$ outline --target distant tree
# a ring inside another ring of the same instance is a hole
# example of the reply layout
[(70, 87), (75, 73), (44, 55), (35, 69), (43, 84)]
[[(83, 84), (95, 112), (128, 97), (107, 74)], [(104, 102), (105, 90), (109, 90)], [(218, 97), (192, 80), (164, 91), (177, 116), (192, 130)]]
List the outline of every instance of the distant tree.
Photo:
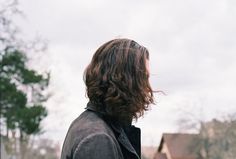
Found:
[(46, 109), (40, 104), (48, 98), (41, 93), (48, 86), (49, 78), (49, 74), (45, 77), (39, 74), (35, 71), (30, 69), (26, 66), (27, 59), (24, 53), (19, 51), (15, 49), (10, 49), (3, 52), (5, 53), (1, 52), (1, 57), (0, 61), (1, 69), (0, 71), (1, 97), (0, 101), (1, 105), (1, 115), (5, 120), (7, 130), (14, 130), (17, 128), (21, 131), (21, 136), (23, 139), (23, 133), (30, 135), (39, 132), (40, 128), (39, 127), (41, 121), (47, 114)]
[(14, 135), (17, 130), (20, 134), (20, 141), (22, 142), (27, 140), (29, 136), (35, 134), (39, 133), (41, 129), (40, 125), (42, 120), (47, 116), (47, 111), (43, 104), (49, 97), (43, 91), (48, 87), (50, 76), (50, 74), (48, 73), (39, 74), (37, 71), (32, 69), (27, 65), (28, 61), (27, 51), (32, 51), (34, 46), (32, 44), (31, 48), (27, 47), (24, 41), (16, 36), (19, 30), (17, 26), (13, 22), (12, 17), (16, 15), (20, 15), (21, 13), (18, 9), (18, 4), (16, 0), (8, 0), (0, 4), (0, 118), (1, 130), (4, 125), (6, 132), (6, 136), (8, 137), (10, 131)]
[(196, 128), (198, 129), (198, 133), (199, 133), (198, 137), (194, 140), (191, 146), (188, 147), (192, 150), (193, 150), (200, 159), (235, 159), (236, 157), (236, 115), (235, 113), (228, 115), (225, 116), (227, 117), (221, 117), (221, 121), (220, 119), (214, 119), (208, 122), (204, 121), (199, 118), (195, 117), (192, 113), (186, 113), (190, 116), (185, 116), (184, 118), (180, 118), (179, 122), (181, 122), (180, 126), (181, 124), (182, 132), (184, 127), (186, 131), (187, 130), (192, 129), (196, 130)]
[(199, 138), (196, 142), (195, 144), (196, 152), (198, 152), (199, 156), (200, 157), (204, 159), (235, 159), (236, 157), (236, 120), (224, 121), (220, 121), (215, 119), (211, 121), (203, 124), (202, 125), (199, 134)]

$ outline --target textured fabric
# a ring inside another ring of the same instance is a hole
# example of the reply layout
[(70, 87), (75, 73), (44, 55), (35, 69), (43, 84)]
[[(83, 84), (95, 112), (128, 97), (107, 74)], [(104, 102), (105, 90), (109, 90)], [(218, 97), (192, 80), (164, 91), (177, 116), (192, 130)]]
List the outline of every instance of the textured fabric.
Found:
[[(116, 159), (121, 158), (121, 156), (119, 157), (118, 151), (114, 142), (111, 137), (104, 133), (99, 133), (101, 134), (96, 133), (98, 134), (94, 134), (90, 135), (83, 140), (78, 145), (73, 154), (73, 158), (75, 159), (80, 158), (87, 158), (85, 157), (92, 159), (112, 158)], [(104, 148), (109, 148), (109, 151), (104, 151)], [(95, 144), (98, 143), (100, 144)]]
[(61, 155), (61, 159), (140, 159), (140, 129), (133, 126), (131, 126), (127, 129), (126, 127), (125, 132), (121, 125), (112, 122), (103, 117), (100, 113), (96, 111), (94, 107), (90, 104), (88, 104), (87, 109), (76, 119), (72, 123), (67, 133), (63, 146)]

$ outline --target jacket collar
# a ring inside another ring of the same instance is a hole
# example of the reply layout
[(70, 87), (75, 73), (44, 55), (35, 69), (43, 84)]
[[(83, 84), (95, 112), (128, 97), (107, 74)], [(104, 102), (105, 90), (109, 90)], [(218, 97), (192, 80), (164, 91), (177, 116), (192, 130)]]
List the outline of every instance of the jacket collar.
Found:
[[(108, 125), (110, 125), (110, 126), (115, 133), (116, 135), (117, 133), (117, 139), (120, 144), (126, 149), (130, 152), (134, 154), (137, 158), (137, 159), (141, 159), (140, 158), (139, 156), (130, 142), (124, 130), (121, 125), (117, 122), (113, 122), (109, 120), (105, 120), (107, 119), (104, 117), (105, 112), (103, 111), (98, 110), (95, 105), (90, 102), (88, 102), (87, 107), (85, 109), (96, 112), (97, 113), (103, 118)], [(132, 127), (132, 128), (134, 131), (139, 133), (140, 135), (140, 129), (133, 126)]]
[(84, 109), (91, 110), (97, 112), (98, 112), (98, 110), (96, 106), (90, 102), (88, 102), (87, 105), (88, 106)]

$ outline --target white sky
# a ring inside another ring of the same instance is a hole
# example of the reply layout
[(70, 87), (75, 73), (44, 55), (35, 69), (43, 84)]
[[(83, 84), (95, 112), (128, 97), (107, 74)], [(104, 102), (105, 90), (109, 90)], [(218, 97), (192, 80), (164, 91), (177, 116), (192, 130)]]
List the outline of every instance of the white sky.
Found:
[(148, 48), (150, 52), (151, 82), (153, 89), (163, 91), (168, 95), (164, 96), (157, 95), (157, 105), (135, 124), (142, 128), (142, 144), (158, 146), (162, 132), (173, 132), (180, 129), (176, 122), (179, 117), (187, 116), (182, 110), (192, 113), (199, 119), (208, 120), (214, 117), (218, 117), (236, 110), (236, 100), (235, 96), (236, 82), (236, 0), (230, 0), (151, 0), (33, 0), (20, 0), (20, 6), (27, 18), (18, 22), (21, 27), (25, 37), (30, 38), (39, 35), (49, 41), (49, 48), (42, 61), (36, 59), (34, 66), (41, 69), (45, 68), (51, 71), (51, 82), (50, 89), (54, 94), (46, 104), (50, 114), (44, 121), (45, 136), (62, 142), (65, 136), (70, 123), (83, 111), (87, 101), (85, 97), (85, 87), (83, 81), (83, 72), (96, 49), (105, 42), (117, 37), (124, 37), (133, 39)]

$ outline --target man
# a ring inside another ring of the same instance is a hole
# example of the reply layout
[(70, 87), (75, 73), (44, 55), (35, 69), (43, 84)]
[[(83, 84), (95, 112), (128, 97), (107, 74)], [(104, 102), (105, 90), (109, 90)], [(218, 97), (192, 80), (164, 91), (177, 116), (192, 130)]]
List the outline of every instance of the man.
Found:
[(140, 135), (140, 129), (131, 125), (132, 121), (143, 115), (144, 111), (146, 111), (151, 103), (154, 103), (152, 90), (149, 83), (149, 53), (147, 49), (131, 39), (114, 39), (102, 45), (94, 54), (91, 62), (86, 69), (84, 74), (84, 78), (87, 89), (87, 95), (89, 99), (86, 109), (78, 118), (73, 121), (67, 133), (62, 150), (61, 159), (140, 159), (141, 150)]

